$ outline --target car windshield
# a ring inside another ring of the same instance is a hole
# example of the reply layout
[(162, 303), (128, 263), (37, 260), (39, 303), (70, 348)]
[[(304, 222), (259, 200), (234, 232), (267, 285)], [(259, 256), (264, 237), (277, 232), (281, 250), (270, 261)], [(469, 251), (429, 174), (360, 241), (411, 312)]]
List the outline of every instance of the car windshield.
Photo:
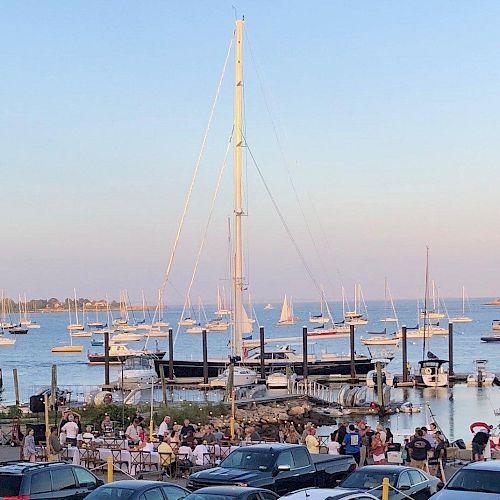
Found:
[(340, 483), (340, 486), (346, 488), (352, 488), (369, 490), (380, 486), (384, 477), (388, 477), (391, 486), (395, 486), (398, 477), (398, 473), (390, 473), (382, 471), (364, 470), (361, 468), (349, 475), (344, 481)]
[(90, 495), (86, 496), (86, 500), (101, 499), (126, 500), (130, 498), (134, 495), (135, 491), (132, 489), (112, 486), (112, 487), (104, 486), (106, 487), (101, 487), (93, 491)]
[(236, 450), (235, 450), (219, 465), (224, 468), (233, 468), (249, 470), (258, 470), (267, 471), (271, 469), (276, 460), (277, 453), (266, 451), (256, 450), (252, 450), (249, 448)]
[(23, 477), (12, 475), (4, 474), (0, 474), (0, 497), (7, 496), (18, 496), (22, 478)]
[(188, 495), (182, 500), (235, 500), (236, 497), (226, 496), (227, 495), (209, 494), (197, 493), (193, 493)]
[(496, 471), (472, 469), (460, 469), (451, 479), (448, 483), (445, 488), (449, 490), (457, 490), (489, 493), (500, 494), (500, 474)]

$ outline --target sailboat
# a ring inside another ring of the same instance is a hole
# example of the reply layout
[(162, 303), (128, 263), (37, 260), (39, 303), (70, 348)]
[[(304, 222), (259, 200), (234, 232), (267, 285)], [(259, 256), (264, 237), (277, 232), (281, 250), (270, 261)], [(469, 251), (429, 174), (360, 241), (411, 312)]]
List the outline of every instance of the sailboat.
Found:
[(427, 315), (428, 294), (429, 290), (428, 280), (429, 274), (429, 249), (427, 246), (426, 251), (426, 262), (425, 289), (423, 319), (423, 330), (424, 334), (422, 352), (422, 360), (418, 362), (419, 367), (416, 369), (415, 378), (417, 385), (431, 387), (442, 387), (448, 385), (448, 374), (444, 366), (449, 361), (440, 359), (431, 352), (427, 350), (428, 344), (426, 334), (429, 323), (429, 319)]
[(78, 309), (76, 293), (76, 289), (74, 287), (74, 294), (75, 316), (75, 323), (72, 323), (71, 308), (71, 302), (69, 298), (68, 301), (68, 305), (69, 323), (67, 327), (68, 331), (80, 331), (84, 330), (84, 326), (83, 325), (79, 323), (78, 313)]
[(231, 315), (231, 310), (226, 307), (225, 302), (225, 291), (223, 286), (222, 295), (221, 293), (219, 285), (217, 288), (217, 308), (215, 312), (216, 317), (217, 316), (226, 316)]
[(274, 308), (272, 304), (271, 303), (267, 303), (264, 307), (264, 310), (272, 310)]
[(313, 315), (311, 312), (309, 315), (309, 322), (314, 323), (325, 324), (329, 322), (330, 318), (326, 316), (324, 316), (323, 309), (323, 305), (325, 300), (324, 297), (324, 293), (322, 289), (320, 299), (320, 314), (318, 315)]
[(104, 328), (104, 325), (105, 326), (103, 322), (99, 320), (99, 316), (97, 303), (96, 301), (95, 308), (95, 319), (96, 320), (87, 322), (87, 326), (90, 328), (95, 328), (97, 329)]
[(179, 326), (191, 326), (196, 324), (196, 319), (192, 318), (192, 316), (191, 315), (185, 316), (184, 315), (187, 308), (188, 311), (192, 311), (191, 301), (188, 295), (185, 306), (183, 309), (183, 317), (178, 323)]
[(169, 323), (163, 319), (164, 309), (163, 298), (161, 290), (158, 290), (158, 302), (157, 309), (155, 312), (155, 318), (157, 312), (158, 316), (158, 320), (152, 322), (152, 327), (168, 327)]
[(454, 323), (468, 323), (474, 321), (469, 317), (465, 315), (465, 288), (463, 285), (462, 290), (462, 313), (460, 316), (454, 317), (449, 319), (449, 322)]
[[(398, 323), (398, 319), (395, 308), (391, 292), (390, 291), (388, 283), (387, 278), (385, 278), (384, 297), (384, 318), (380, 322), (389, 323)], [(393, 316), (387, 316), (387, 300), (389, 297), (392, 310)]]
[[(432, 282), (432, 309), (428, 311), (426, 315), (427, 319), (432, 320), (436, 320), (445, 318), (445, 314), (440, 311), (440, 303), (439, 292), (436, 287), (434, 279)], [(421, 319), (424, 319), (424, 314), (425, 313), (421, 312)]]
[(22, 317), (20, 320), (20, 326), (22, 327), (26, 327), (29, 329), (36, 329), (40, 328), (40, 325), (30, 319), (28, 313), (28, 306), (27, 302), (26, 293), (24, 293), (24, 300), (23, 302), (19, 301), (19, 306), (22, 313)]
[(346, 322), (350, 325), (364, 325), (368, 324), (368, 319), (364, 318), (361, 312), (361, 303), (363, 303), (365, 311), (367, 317), (367, 308), (362, 294), (361, 285), (359, 284), (355, 284), (354, 293), (354, 311), (345, 311), (344, 315), (346, 319)]
[(292, 298), (288, 299), (285, 293), (282, 306), (281, 313), (278, 323), (279, 326), (287, 326), (295, 324), (296, 320), (294, 316), (293, 305)]
[[(243, 296), (248, 287), (243, 272), (243, 248), (242, 225), (247, 215), (244, 211), (242, 181), (242, 166), (243, 152), (247, 145), (244, 139), (242, 126), (243, 120), (243, 20), (237, 20), (235, 32), (235, 54), (234, 113), (233, 134), (231, 140), (234, 149), (233, 182), (234, 198), (233, 196), (234, 238), (235, 243), (231, 256), (232, 299), (231, 332), (231, 353), (237, 367), (243, 365), (254, 370), (261, 365), (260, 352), (252, 353), (243, 347), (243, 335), (251, 326), (243, 306)], [(350, 356), (330, 353), (322, 351), (320, 355), (308, 355), (308, 370), (310, 375), (350, 374)], [(276, 351), (266, 351), (264, 362), (265, 370), (292, 368), (298, 375), (302, 375), (303, 357), (288, 346), (282, 346)], [(175, 379), (193, 379), (198, 380), (203, 377), (204, 365), (203, 360), (174, 359), (173, 366)], [(211, 359), (207, 360), (209, 378), (216, 377), (228, 366), (228, 358)], [(371, 356), (355, 354), (356, 373), (365, 374), (372, 368)], [(286, 298), (282, 312), (282, 320), (293, 325), (293, 308)], [(154, 361), (158, 374), (169, 366), (168, 358)]]

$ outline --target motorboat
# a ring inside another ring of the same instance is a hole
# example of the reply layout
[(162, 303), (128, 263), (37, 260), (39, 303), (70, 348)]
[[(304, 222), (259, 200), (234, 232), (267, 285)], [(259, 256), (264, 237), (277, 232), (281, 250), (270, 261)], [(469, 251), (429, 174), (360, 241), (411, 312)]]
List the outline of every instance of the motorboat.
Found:
[(8, 330), (10, 334), (14, 334), (18, 335), (27, 334), (28, 332), (28, 328), (27, 328), (20, 325), (12, 327)]
[[(375, 359), (371, 362), (375, 364), (378, 363), (382, 364), (381, 373), (382, 371), (382, 383), (391, 387), (393, 387), (394, 383), (394, 375), (386, 369), (386, 365), (391, 361), (387, 359)], [(366, 386), (370, 388), (377, 387), (377, 370), (373, 369), (368, 372), (366, 376)]]
[(422, 406), (414, 404), (410, 402), (405, 402), (399, 406), (399, 412), (412, 414), (415, 413), (420, 413), (422, 410)]
[[(133, 356), (149, 355), (155, 357), (155, 364), (157, 359), (162, 359), (165, 355), (167, 351), (153, 350), (132, 350), (128, 348), (127, 344), (111, 344), (109, 347), (109, 364), (118, 365), (125, 361), (126, 358)], [(105, 353), (92, 353), (88, 352), (87, 356), (89, 364), (105, 364)]]
[(397, 336), (393, 335), (391, 336), (383, 336), (365, 337), (361, 337), (361, 342), (365, 345), (399, 345), (400, 340)]
[(495, 331), (500, 331), (500, 320), (493, 320), (491, 329)]
[(296, 374), (292, 373), (289, 377), (285, 372), (280, 371), (276, 371), (269, 374), (266, 379), (266, 384), (269, 389), (285, 389), (289, 387), (289, 381), (294, 381), (296, 378)]
[(481, 341), (491, 343), (496, 342), (500, 342), (500, 334), (494, 334), (496, 335), (485, 336), (481, 337)]
[[(256, 382), (257, 376), (257, 372), (251, 369), (241, 366), (235, 366), (233, 369), (233, 387), (239, 387), (252, 385)], [(229, 382), (230, 374), (230, 368), (227, 368), (217, 377), (210, 381), (210, 387), (227, 387)]]
[(272, 310), (274, 308), (272, 304), (270, 303), (269, 303), (264, 306), (264, 310)]
[(104, 346), (104, 340), (100, 339), (94, 339), (91, 341), (91, 345), (95, 347), (100, 346)]
[(467, 385), (482, 387), (483, 386), (489, 386), (493, 385), (496, 377), (495, 373), (486, 371), (486, 365), (488, 361), (483, 359), (475, 360), (474, 365), (475, 363), (476, 371), (468, 375), (467, 380)]
[(419, 361), (418, 363), (419, 367), (416, 369), (415, 378), (417, 385), (431, 387), (443, 387), (448, 385), (448, 373), (444, 366), (449, 361), (440, 359), (436, 357), (428, 357), (428, 359)]
[(154, 367), (154, 359), (152, 356), (144, 355), (126, 357), (123, 367), (123, 385), (133, 383), (142, 384), (149, 383), (153, 380), (157, 380), (157, 374)]

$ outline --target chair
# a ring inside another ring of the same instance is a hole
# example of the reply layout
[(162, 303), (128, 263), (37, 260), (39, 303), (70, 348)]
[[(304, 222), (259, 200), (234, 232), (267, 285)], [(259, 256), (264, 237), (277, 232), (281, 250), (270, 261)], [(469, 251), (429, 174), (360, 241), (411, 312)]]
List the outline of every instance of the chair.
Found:
[[(96, 465), (95, 464), (93, 460), (94, 459), (93, 450), (89, 448), (80, 448), (80, 450), (75, 451), (80, 453), (80, 464), (85, 467), (88, 468), (93, 468), (91, 467)], [(68, 456), (69, 458), (69, 453), (67, 449)]]
[(125, 464), (127, 470), (129, 465), (129, 461), (123, 457), (122, 453), (123, 449), (117, 448), (119, 449), (113, 448), (109, 451), (111, 451), (111, 455), (113, 460), (113, 464), (116, 464), (120, 470), (122, 470), (122, 466)]
[(176, 458), (175, 453), (171, 453), (159, 452), (159, 465), (161, 470), (160, 479), (161, 481), (165, 475), (169, 478), (174, 477), (176, 468)]
[(176, 472), (175, 476), (184, 479), (185, 475), (189, 475), (190, 470), (192, 467), (192, 463), (189, 458), (188, 454), (184, 453), (175, 453), (176, 459)]
[(47, 453), (47, 449), (43, 446), (36, 446), (35, 449), (35, 459), (37, 462), (42, 461), (46, 461), (48, 460)]
[(140, 450), (135, 452), (130, 452), (131, 460), (130, 474), (134, 475), (138, 472), (142, 472), (146, 470), (146, 468), (151, 471), (151, 453), (149, 452)]
[(91, 461), (94, 465), (94, 468), (98, 470), (98, 469), (102, 469), (102, 466), (108, 462), (102, 458), (101, 458), (99, 449), (89, 449), (90, 453)]

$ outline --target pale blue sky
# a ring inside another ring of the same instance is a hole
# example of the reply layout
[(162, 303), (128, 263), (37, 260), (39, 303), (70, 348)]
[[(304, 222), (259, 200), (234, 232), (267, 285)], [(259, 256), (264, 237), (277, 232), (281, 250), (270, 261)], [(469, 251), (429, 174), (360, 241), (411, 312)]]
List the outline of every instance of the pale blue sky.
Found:
[[(388, 275), (395, 297), (414, 297), (422, 286), (425, 245), (431, 246), (431, 271), (446, 296), (458, 296), (464, 283), (472, 296), (500, 295), (498, 209), (500, 109), (500, 3), (493, 1), (192, 1), (137, 1), (45, 1), (3, 2), (0, 19), (2, 75), (0, 82), (0, 151), (2, 231), (0, 286), (13, 295), (26, 290), (29, 296), (70, 295), (74, 285), (85, 296), (118, 295), (118, 288), (126, 288), (135, 297), (143, 287), (151, 297), (162, 278), (177, 222), (233, 27), (233, 3), (246, 18), (247, 46), (245, 51), (247, 131), (249, 145), (318, 280), (339, 297), (339, 275), (350, 289), (354, 281), (362, 282), (366, 297), (382, 297), (384, 276)], [(285, 290), (299, 299), (314, 298), (316, 294), (263, 190), (253, 167), (249, 165), (249, 237), (250, 281), (257, 301), (277, 300)], [(230, 128), (232, 66), (224, 89), (188, 223), (172, 278), (180, 294), (185, 290)], [(210, 298), (227, 264), (226, 216), (231, 213), (231, 179), (227, 174), (194, 293)], [(306, 231), (277, 145), (256, 72), (257, 67), (305, 213), (328, 271), (324, 271)], [(182, 301), (175, 292), (171, 301)]]

